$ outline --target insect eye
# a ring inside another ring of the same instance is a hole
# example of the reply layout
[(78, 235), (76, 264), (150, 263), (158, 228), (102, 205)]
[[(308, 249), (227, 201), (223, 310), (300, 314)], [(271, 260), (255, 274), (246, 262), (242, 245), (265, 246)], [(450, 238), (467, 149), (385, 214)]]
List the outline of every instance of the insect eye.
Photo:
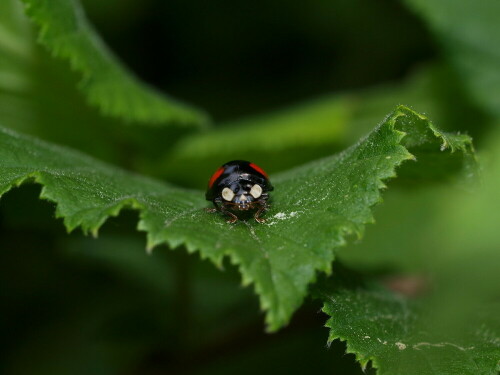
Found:
[(260, 185), (256, 184), (254, 185), (253, 185), (250, 191), (250, 195), (256, 199), (260, 197), (262, 194), (262, 188)]
[(226, 201), (230, 201), (234, 198), (235, 194), (230, 188), (226, 187), (222, 190), (222, 196)]

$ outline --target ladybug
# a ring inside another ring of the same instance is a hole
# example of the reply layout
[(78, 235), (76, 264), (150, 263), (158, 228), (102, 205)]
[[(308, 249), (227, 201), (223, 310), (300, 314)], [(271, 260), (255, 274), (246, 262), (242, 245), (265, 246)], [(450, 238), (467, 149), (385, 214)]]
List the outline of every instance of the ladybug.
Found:
[(236, 160), (226, 163), (216, 170), (209, 180), (206, 195), (206, 199), (213, 202), (215, 208), (208, 210), (212, 212), (219, 211), (230, 217), (227, 223), (235, 223), (239, 218), (249, 212), (254, 212), (253, 218), (258, 222), (262, 223), (266, 221), (259, 216), (269, 208), (268, 200), (269, 198), (268, 192), (272, 191), (273, 188), (266, 173), (260, 167), (253, 163), (241, 160)]

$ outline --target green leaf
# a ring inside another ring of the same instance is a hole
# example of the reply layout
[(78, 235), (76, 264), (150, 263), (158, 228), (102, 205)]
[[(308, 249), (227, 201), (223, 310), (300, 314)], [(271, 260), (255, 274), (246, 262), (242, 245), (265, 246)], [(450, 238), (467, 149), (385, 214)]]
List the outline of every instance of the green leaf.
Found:
[[(377, 374), (462, 375), (496, 375), (499, 369), (500, 347), (499, 343), (500, 327), (498, 320), (496, 326), (484, 325), (485, 318), (476, 316), (472, 323), (451, 335), (441, 333), (425, 323), (426, 314), (421, 303), (391, 292), (374, 283), (365, 282), (343, 269), (334, 270), (335, 277), (316, 290), (317, 296), (324, 301), (323, 311), (331, 317), (325, 325), (330, 329), (329, 342), (338, 338), (347, 342), (347, 352), (354, 354), (364, 368), (371, 360), (373, 367), (378, 369)], [(496, 310), (492, 309), (486, 322), (490, 322)]]
[(202, 257), (207, 258), (220, 265), (225, 255), (238, 265), (245, 285), (253, 282), (260, 297), (262, 308), (267, 311), (266, 321), (270, 330), (275, 330), (287, 323), (306, 295), (308, 284), (315, 280), (316, 271), (329, 272), (334, 255), (334, 249), (346, 243), (346, 235), (361, 235), (365, 224), (373, 221), (370, 208), (381, 200), (380, 189), (385, 186), (382, 180), (395, 176), (395, 168), (404, 161), (414, 159), (406, 147), (414, 149), (417, 156), (424, 158), (427, 153), (433, 156), (431, 167), (422, 162), (422, 167), (447, 174), (464, 169), (469, 172), (474, 159), (470, 152), (471, 139), (464, 135), (451, 135), (440, 132), (424, 117), (401, 105), (370, 134), (355, 145), (340, 154), (316, 161), (271, 177), (275, 188), (272, 197), (272, 208), (267, 214), (268, 221), (265, 225), (243, 221), (228, 226), (223, 217), (203, 210), (207, 205), (202, 191), (185, 190), (146, 178), (124, 172), (72, 151), (37, 141), (3, 130), (0, 136), (0, 194), (30, 179), (44, 186), (40, 197), (57, 203), (56, 217), (62, 217), (69, 231), (79, 226), (86, 232), (96, 233), (108, 216), (117, 215), (122, 208), (129, 207), (140, 211), (139, 229), (146, 231), (149, 248), (165, 243), (174, 248), (184, 244), (189, 251), (199, 250)]
[[(325, 303), (324, 311), (331, 316), (327, 324), (330, 329), (330, 340), (338, 338), (347, 342), (348, 351), (355, 354), (364, 367), (371, 360), (380, 374), (418, 373), (423, 375), (430, 374), (497, 374), (500, 369), (500, 324), (498, 292), (498, 266), (500, 262), (498, 230), (500, 199), (500, 133), (496, 132), (483, 149), (484, 162), (482, 174), (483, 184), (471, 192), (439, 186), (410, 193), (389, 194), (389, 213), (384, 206), (385, 224), (380, 233), (367, 233), (368, 246), (353, 260), (346, 251), (342, 259), (347, 258), (352, 265), (367, 264), (378, 268), (397, 265), (399, 270), (411, 270), (413, 280), (417, 274), (421, 280), (427, 280), (426, 293), (418, 301), (395, 294), (371, 282), (355, 279), (343, 270), (327, 285), (320, 286), (315, 292)], [(401, 281), (408, 275), (399, 275)]]
[(496, 0), (463, 0), (459, 2), (452, 0), (406, 0), (429, 24), (430, 29), (436, 34), (443, 47), (445, 53), (460, 73), (459, 78), (463, 80), (477, 104), (496, 117), (500, 116), (500, 24), (498, 16), (500, 12), (500, 3)]
[(82, 7), (78, 0), (22, 0), (26, 7), (26, 11), (29, 16), (40, 28), (39, 40), (54, 56), (68, 60), (73, 70), (81, 74), (81, 80), (79, 86), (90, 104), (97, 107), (106, 115), (132, 122), (151, 124), (177, 123), (183, 125), (207, 125), (207, 116), (202, 112), (166, 96), (139, 80), (121, 64), (100, 38), (86, 18)]

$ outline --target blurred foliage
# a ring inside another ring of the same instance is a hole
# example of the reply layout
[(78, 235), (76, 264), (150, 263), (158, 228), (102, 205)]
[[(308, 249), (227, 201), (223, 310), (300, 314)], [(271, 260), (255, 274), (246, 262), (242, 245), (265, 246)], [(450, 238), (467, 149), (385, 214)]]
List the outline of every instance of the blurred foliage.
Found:
[[(445, 129), (454, 129), (457, 123), (464, 124), (464, 128), (474, 135), (478, 133), (478, 127), (488, 125), (488, 118), (465, 100), (460, 86), (456, 84), (456, 76), (445, 66), (430, 66), (419, 70), (402, 83), (392, 84), (326, 97), (271, 114), (220, 125), (216, 130), (210, 132), (193, 134), (184, 138), (174, 145), (166, 155), (161, 166), (162, 173), (172, 181), (185, 185), (201, 188), (206, 186), (206, 176), (192, 172), (192, 170), (208, 170), (231, 159), (253, 160), (258, 164), (265, 165), (270, 173), (286, 169), (292, 166), (332, 154), (347, 147), (366, 134), (400, 103), (410, 103), (412, 108), (427, 115)], [(184, 168), (187, 164), (192, 168)]]
[(18, 0), (5, 0), (0, 5), (0, 21), (2, 25), (0, 36), (0, 113), (2, 125), (52, 141), (79, 149), (97, 157), (131, 168), (136, 164), (135, 158), (139, 155), (146, 160), (156, 160), (177, 137), (188, 132), (189, 128), (173, 123), (169, 126), (141, 126), (137, 123), (131, 124), (116, 118), (103, 117), (98, 110), (86, 104), (86, 99), (75, 89), (80, 79), (76, 74), (72, 73), (68, 64), (52, 58), (46, 51), (36, 44), (36, 34), (27, 17), (23, 14), (22, 5)]
[(106, 115), (119, 118), (126, 121), (147, 124), (161, 124), (165, 125), (172, 121), (184, 125), (197, 125), (204, 124), (207, 120), (205, 115), (193, 109), (167, 98), (138, 80), (118, 62), (100, 39), (85, 17), (85, 13), (78, 2), (65, 0), (41, 1), (23, 0), (26, 9), (26, 13), (40, 29), (38, 40), (43, 45), (51, 52), (52, 56), (68, 60), (72, 69), (81, 74), (82, 78), (79, 82), (78, 87), (84, 93), (90, 104), (96, 106)]
[(468, 94), (478, 105), (496, 117), (500, 116), (500, 47), (500, 28), (499, 24), (500, 2), (493, 0), (484, 0), (479, 3), (473, 0), (443, 0), (439, 1), (427, 0), (406, 0), (428, 23), (430, 28), (435, 31), (436, 37), (441, 43), (443, 47), (443, 55), (452, 62), (468, 89)]
[(268, 1), (260, 0), (244, 4), (218, 0), (208, 3), (198, 0), (187, 3), (181, 0), (161, 1), (107, 1), (105, 6), (98, 0), (85, 0), (89, 15), (103, 35), (123, 58), (146, 80), (162, 87), (169, 87), (170, 91), (191, 102), (198, 103), (219, 121), (263, 112), (334, 91), (351, 89), (402, 78), (417, 62), (435, 54), (423, 25), (396, 1), (384, 0), (375, 3), (369, 0), (338, 1), (316, 0), (307, 4), (278, 0)]
[[(248, 3), (144, 0), (82, 0), (90, 22), (83, 21), (82, 35), (98, 42), (95, 56), (119, 56), (107, 61), (147, 91), (169, 93), (208, 111), (215, 120), (214, 129), (200, 133), (172, 121), (166, 126), (143, 126), (141, 121), (126, 121), (117, 111), (106, 117), (99, 111), (111, 97), (102, 97), (89, 106), (81, 74), (73, 71), (67, 61), (53, 58), (49, 51), (59, 42), (77, 54), (70, 35), (37, 44), (39, 25), (30, 23), (20, 0), (5, 0), (0, 3), (0, 126), (71, 147), (130, 170), (162, 178), (185, 187), (203, 188), (212, 170), (229, 159), (249, 158), (273, 174), (342, 150), (372, 130), (399, 103), (425, 114), (446, 131), (465, 131), (472, 135), (483, 162), (484, 188), (424, 174), (416, 181), (414, 166), (431, 165), (435, 159), (417, 155), (419, 163), (407, 163), (384, 195), (385, 202), (375, 209), (376, 225), (369, 225), (362, 241), (344, 247), (338, 257), (349, 267), (357, 270), (370, 287), (376, 284), (387, 309), (394, 298), (423, 306), (425, 312), (411, 328), (430, 331), (442, 338), (457, 338), (471, 326), (482, 345), (473, 344), (484, 354), (476, 373), (498, 373), (478, 370), (500, 358), (498, 336), (498, 205), (500, 140), (494, 128), (500, 124), (498, 97), (500, 62), (498, 3), (494, 0), (413, 0), (284, 2), (279, 0)], [(0, 293), (2, 301), (0, 372), (7, 374), (40, 374), (277, 373), (325, 372), (342, 375), (363, 373), (352, 355), (344, 355), (347, 346), (337, 340), (326, 350), (327, 330), (320, 327), (326, 318), (316, 313), (320, 306), (308, 301), (296, 314), (289, 326), (272, 336), (262, 333), (262, 316), (251, 290), (238, 287), (239, 274), (234, 265), (223, 263), (223, 272), (183, 251), (156, 250), (152, 256), (144, 256), (144, 237), (136, 233), (137, 214), (125, 211), (105, 223), (98, 240), (63, 232), (50, 202), (38, 200), (39, 187), (28, 184), (5, 194), (0, 202)], [(53, 6), (76, 5), (65, 10), (68, 17), (52, 17), (50, 7), (37, 24), (71, 26), (70, 19), (84, 21), (84, 14), (72, 14), (79, 1), (56, 1)], [(357, 346), (358, 360), (363, 353), (380, 365), (384, 356)], [(350, 287), (344, 291), (355, 299), (371, 291)], [(456, 367), (443, 367), (440, 358), (434, 372), (447, 374)], [(425, 354), (433, 358), (443, 348), (430, 346)], [(135, 101), (118, 112), (134, 114)], [(355, 331), (349, 314), (343, 327)], [(113, 91), (120, 97), (129, 98), (129, 91)], [(52, 3), (26, 1), (38, 7)], [(369, 362), (365, 373), (376, 373)], [(107, 80), (98, 67), (92, 71)], [(394, 289), (406, 296), (394, 296)]]

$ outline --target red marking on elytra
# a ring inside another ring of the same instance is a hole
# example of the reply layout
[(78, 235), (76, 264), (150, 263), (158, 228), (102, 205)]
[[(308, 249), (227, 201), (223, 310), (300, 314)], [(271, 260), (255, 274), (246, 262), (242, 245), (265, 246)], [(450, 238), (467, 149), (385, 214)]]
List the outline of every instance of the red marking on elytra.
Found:
[(267, 179), (268, 177), (268, 176), (266, 172), (261, 168), (255, 164), (254, 163), (250, 163), (249, 166), (266, 177)]
[(214, 183), (217, 179), (224, 171), (224, 167), (220, 167), (220, 168), (216, 170), (216, 171), (211, 177), (208, 185), (210, 189)]

